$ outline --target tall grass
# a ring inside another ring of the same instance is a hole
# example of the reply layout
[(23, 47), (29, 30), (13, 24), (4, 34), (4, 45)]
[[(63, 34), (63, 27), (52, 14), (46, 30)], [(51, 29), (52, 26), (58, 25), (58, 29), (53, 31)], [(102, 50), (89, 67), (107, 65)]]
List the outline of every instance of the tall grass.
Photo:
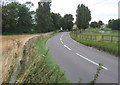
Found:
[(66, 78), (64, 74), (56, 64), (53, 60), (50, 54), (49, 53), (49, 49), (46, 49), (45, 44), (47, 40), (51, 37), (55, 35), (56, 34), (51, 34), (53, 35), (49, 35), (46, 37), (38, 37), (34, 40), (32, 40), (32, 42), (26, 45), (24, 51), (24, 59), (22, 60), (25, 67), (21, 67), (20, 70), (17, 81), (19, 83), (42, 83), (46, 84), (51, 83), (57, 84), (55, 83), (67, 83), (69, 82)]

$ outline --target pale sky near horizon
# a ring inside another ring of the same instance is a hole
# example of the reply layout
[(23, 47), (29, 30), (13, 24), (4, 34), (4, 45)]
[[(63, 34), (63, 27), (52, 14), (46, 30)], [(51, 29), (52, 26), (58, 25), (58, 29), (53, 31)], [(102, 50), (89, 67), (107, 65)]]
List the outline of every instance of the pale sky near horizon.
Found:
[[(71, 14), (75, 17), (73, 18), (76, 19), (76, 11), (78, 4), (82, 4), (82, 3), (86, 5), (91, 11), (92, 20), (90, 21), (97, 21), (101, 20), (106, 24), (107, 24), (109, 19), (118, 19), (118, 3), (120, 0), (52, 0), (51, 11), (55, 13), (59, 13), (63, 16), (66, 14)], [(38, 1), (41, 1), (39, 0), (17, 0), (21, 3), (23, 3), (27, 1), (31, 1), (34, 5), (35, 6), (30, 9), (35, 11), (38, 6)]]

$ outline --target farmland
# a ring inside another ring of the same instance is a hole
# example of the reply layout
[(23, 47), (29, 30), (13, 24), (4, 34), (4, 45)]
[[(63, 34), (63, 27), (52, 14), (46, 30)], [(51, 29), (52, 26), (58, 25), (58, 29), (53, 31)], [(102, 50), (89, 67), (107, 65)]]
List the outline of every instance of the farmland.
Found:
[(113, 31), (112, 33), (106, 34), (102, 34), (98, 33), (99, 29), (87, 29), (87, 30), (81, 33), (79, 32), (73, 32), (70, 34), (73, 39), (79, 42), (88, 46), (94, 47), (100, 50), (106, 51), (110, 53), (114, 54), (118, 56), (118, 47), (120, 36), (118, 35), (118, 31)]

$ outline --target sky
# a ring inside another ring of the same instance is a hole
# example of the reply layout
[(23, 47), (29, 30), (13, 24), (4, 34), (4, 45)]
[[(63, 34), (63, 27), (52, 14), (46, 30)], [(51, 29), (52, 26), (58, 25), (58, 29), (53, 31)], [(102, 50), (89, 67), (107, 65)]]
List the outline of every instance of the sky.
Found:
[[(120, 0), (52, 0), (51, 7), (51, 11), (55, 13), (59, 13), (63, 16), (66, 14), (72, 14), (74, 17), (74, 22), (76, 19), (76, 10), (78, 5), (83, 3), (84, 4), (86, 5), (84, 6), (88, 6), (89, 10), (90, 8), (92, 20), (90, 21), (95, 21), (99, 22), (97, 21), (101, 20), (106, 24), (107, 24), (109, 19), (118, 19), (118, 3)], [(30, 9), (35, 11), (38, 6), (38, 1), (41, 1), (39, 0), (17, 0), (21, 3), (23, 3), (27, 1), (31, 1), (34, 5), (35, 6)]]

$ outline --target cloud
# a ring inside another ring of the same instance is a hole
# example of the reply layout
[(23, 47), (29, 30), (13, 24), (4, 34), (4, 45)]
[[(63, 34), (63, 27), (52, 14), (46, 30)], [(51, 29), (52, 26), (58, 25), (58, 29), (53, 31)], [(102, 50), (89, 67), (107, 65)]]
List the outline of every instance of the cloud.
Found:
[(62, 16), (66, 14), (66, 13), (70, 13), (73, 14), (74, 18), (76, 18), (76, 11), (78, 4), (84, 3), (87, 7), (88, 6), (89, 9), (91, 10), (92, 20), (93, 21), (103, 20), (103, 22), (108, 23), (106, 22), (110, 19), (117, 19), (118, 17), (118, 0), (52, 0), (53, 2), (51, 8), (53, 12), (60, 13)]
[[(105, 23), (108, 23), (106, 22), (110, 19), (117, 19), (118, 17), (118, 4), (119, 0), (52, 0), (51, 10), (52, 12), (59, 13), (63, 16), (66, 14), (71, 14), (75, 17), (73, 18), (76, 18), (76, 11), (78, 4), (82, 4), (82, 3), (86, 5), (91, 10), (92, 20), (93, 21), (97, 20), (95, 21), (101, 20)], [(29, 1), (33, 2), (35, 6), (32, 8), (30, 9), (32, 10), (36, 10), (36, 9), (38, 6), (38, 1), (41, 1), (39, 0), (17, 0), (20, 1), (22, 3), (28, 1)]]

